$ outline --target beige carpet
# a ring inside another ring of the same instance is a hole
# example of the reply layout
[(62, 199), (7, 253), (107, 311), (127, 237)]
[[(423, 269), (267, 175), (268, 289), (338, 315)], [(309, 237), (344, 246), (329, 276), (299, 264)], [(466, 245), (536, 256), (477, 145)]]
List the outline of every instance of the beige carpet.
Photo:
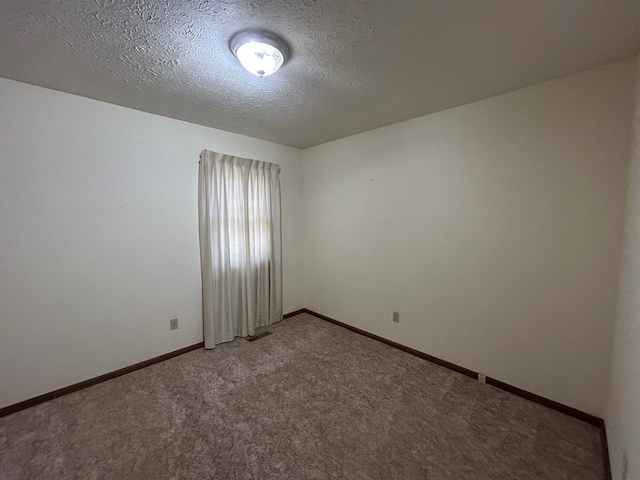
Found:
[(271, 327), (273, 334), (253, 343), (240, 339), (210, 351), (196, 351), (0, 419), (0, 478), (11, 479), (505, 479), (554, 479), (599, 480), (604, 479), (599, 432), (595, 427), (476, 381), (303, 313)]

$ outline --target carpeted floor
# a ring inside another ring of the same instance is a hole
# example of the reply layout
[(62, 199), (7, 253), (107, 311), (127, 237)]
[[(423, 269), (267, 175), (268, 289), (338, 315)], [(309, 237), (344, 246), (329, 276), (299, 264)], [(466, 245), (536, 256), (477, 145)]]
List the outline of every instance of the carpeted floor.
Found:
[(0, 419), (0, 479), (367, 479), (559, 479), (604, 480), (599, 431), (592, 426), (428, 362), (303, 313), (269, 328), (274, 334), (252, 343), (239, 338), (212, 351), (198, 350)]

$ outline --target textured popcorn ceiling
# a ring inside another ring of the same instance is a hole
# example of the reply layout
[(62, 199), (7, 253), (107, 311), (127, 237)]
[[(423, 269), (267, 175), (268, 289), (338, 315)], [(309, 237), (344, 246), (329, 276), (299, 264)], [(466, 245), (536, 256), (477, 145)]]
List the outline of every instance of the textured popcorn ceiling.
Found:
[[(635, 0), (440, 0), (436, 1), (346, 0), (240, 0), (0, 0), (0, 76), (60, 90), (171, 117), (297, 147), (305, 147), (477, 100), (634, 55), (640, 47), (640, 2)], [(245, 72), (228, 49), (228, 38), (241, 29), (262, 27), (281, 35), (290, 45), (293, 57), (276, 75), (261, 79)]]

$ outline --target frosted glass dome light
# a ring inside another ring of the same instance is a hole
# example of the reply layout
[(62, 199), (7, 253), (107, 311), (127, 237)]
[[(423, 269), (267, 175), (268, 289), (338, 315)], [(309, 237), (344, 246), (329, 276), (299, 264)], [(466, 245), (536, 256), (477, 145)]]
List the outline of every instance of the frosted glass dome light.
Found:
[(278, 37), (272, 34), (266, 32), (244, 31), (233, 36), (230, 43), (231, 50), (246, 70), (253, 74), (261, 77), (270, 75), (276, 72), (289, 57), (289, 50), (285, 43)]

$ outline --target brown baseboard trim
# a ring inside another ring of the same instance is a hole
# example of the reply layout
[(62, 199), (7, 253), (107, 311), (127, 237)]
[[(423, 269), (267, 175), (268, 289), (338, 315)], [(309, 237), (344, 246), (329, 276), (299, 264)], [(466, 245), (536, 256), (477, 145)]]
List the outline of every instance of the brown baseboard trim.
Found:
[(478, 375), (477, 373), (471, 370), (417, 350), (403, 345), (344, 323), (310, 310), (304, 308), (304, 312), (352, 331), (376, 340), (408, 353), (457, 372), (470, 377), (477, 379)]
[(59, 397), (112, 379), (172, 358), (204, 347), (204, 343), (201, 342), (196, 344), (146, 360), (130, 366), (111, 372), (68, 386), (6, 407), (0, 408), (0, 418)]
[(599, 425), (601, 437), (601, 444), (602, 452), (605, 474), (605, 480), (612, 480), (612, 473), (611, 468), (609, 451), (607, 438), (605, 421), (603, 419), (599, 419)]
[(486, 383), (526, 399), (560, 412), (588, 423), (599, 428), (602, 419), (590, 414), (530, 392), (521, 389), (493, 378), (487, 377), (486, 379)]
[[(490, 377), (486, 377), (486, 383), (516, 395), (578, 419), (600, 428), (604, 421), (598, 417), (527, 391), (500, 381)], [(376, 340), (441, 366), (448, 368), (457, 372), (476, 379), (478, 378), (478, 373), (474, 371), (422, 352), (352, 326), (310, 310), (304, 308), (304, 312), (352, 331)]]
[(305, 309), (304, 308), (293, 312), (288, 313), (283, 315), (283, 319), (286, 319), (300, 314), (305, 313)]
[[(59, 397), (103, 382), (132, 372), (152, 365), (203, 347), (205, 343), (201, 342), (196, 344), (165, 354), (159, 356), (109, 373), (80, 382), (57, 390), (4, 407), (0, 409), (0, 418)], [(291, 317), (305, 312), (304, 308), (296, 311), (283, 315), (283, 319)]]

